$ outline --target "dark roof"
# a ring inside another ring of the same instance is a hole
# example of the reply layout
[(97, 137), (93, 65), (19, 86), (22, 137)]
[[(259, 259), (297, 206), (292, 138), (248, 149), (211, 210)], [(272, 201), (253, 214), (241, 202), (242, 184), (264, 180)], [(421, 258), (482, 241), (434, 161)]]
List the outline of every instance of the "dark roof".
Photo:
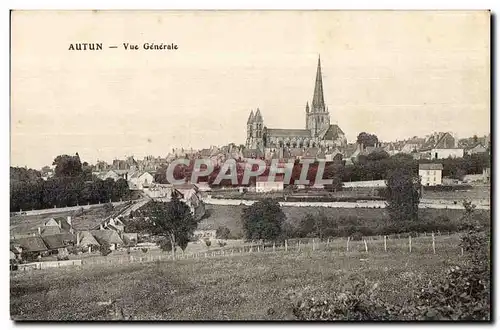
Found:
[(58, 217), (54, 219), (60, 224), (61, 231), (70, 231), (72, 227), (72, 226), (69, 222), (68, 224), (67, 218), (62, 217)]
[(90, 245), (98, 246), (100, 245), (93, 235), (88, 231), (83, 231), (81, 232), (80, 233), (80, 242), (77, 243), (80, 245), (86, 247)]
[(23, 250), (29, 252), (36, 252), (47, 251), (47, 247), (41, 237), (37, 236), (32, 236), (34, 237), (27, 237), (16, 240)]
[(427, 164), (419, 164), (419, 170), (443, 170), (443, 165), (439, 163), (431, 163)]
[(52, 235), (42, 236), (43, 241), (44, 241), (46, 246), (50, 249), (55, 249), (65, 247), (73, 244), (76, 243), (76, 236), (70, 233), (66, 232), (64, 233), (56, 234)]
[(255, 157), (258, 158), (265, 156), (264, 155), (260, 149), (244, 149), (243, 152), (243, 156), (246, 158), (251, 158)]
[(57, 226), (47, 226), (45, 227), (41, 227), (41, 234), (44, 235), (49, 235), (58, 234), (61, 232), (59, 227)]
[(300, 136), (301, 137), (311, 137), (311, 133), (309, 130), (305, 129), (276, 129), (268, 128), (266, 132), (268, 136), (290, 137)]
[(91, 233), (95, 238), (101, 245), (106, 243), (109, 244), (123, 244), (123, 242), (119, 236), (116, 231), (110, 230), (92, 230)]
[(323, 137), (324, 140), (335, 140), (339, 138), (340, 136), (344, 135), (344, 133), (338, 125), (334, 124), (335, 125), (330, 125), (328, 129)]

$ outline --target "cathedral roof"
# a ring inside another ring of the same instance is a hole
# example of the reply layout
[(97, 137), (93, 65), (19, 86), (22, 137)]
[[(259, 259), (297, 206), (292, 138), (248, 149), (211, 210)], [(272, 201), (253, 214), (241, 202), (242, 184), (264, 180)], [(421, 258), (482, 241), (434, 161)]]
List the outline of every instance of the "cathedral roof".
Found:
[(269, 136), (290, 137), (311, 137), (311, 134), (309, 130), (305, 129), (269, 129), (268, 127), (267, 131), (267, 135)]
[(322, 131), (318, 134), (321, 139), (326, 140), (335, 140), (339, 138), (340, 136), (344, 135), (344, 133), (338, 125), (335, 124), (331, 125)]

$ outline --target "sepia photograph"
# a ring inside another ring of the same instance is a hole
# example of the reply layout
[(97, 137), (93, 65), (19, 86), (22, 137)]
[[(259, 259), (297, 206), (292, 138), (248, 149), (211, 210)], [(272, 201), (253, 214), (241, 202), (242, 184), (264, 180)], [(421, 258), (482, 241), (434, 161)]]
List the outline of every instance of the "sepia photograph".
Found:
[(11, 10), (10, 15), (10, 318), (16, 321), (491, 321), (491, 247), (492, 233), (491, 180), (492, 157), (491, 142), (491, 48), (492, 14), (489, 10), (354, 10)]

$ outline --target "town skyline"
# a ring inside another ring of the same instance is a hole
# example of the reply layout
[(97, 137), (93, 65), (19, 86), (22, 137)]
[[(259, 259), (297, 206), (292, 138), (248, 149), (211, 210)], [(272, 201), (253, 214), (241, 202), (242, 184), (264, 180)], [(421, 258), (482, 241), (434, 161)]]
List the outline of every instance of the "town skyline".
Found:
[[(106, 49), (102, 53), (68, 52), (67, 45), (92, 18), (91, 14), (75, 18), (49, 12), (37, 12), (14, 16), (12, 32), (16, 34), (12, 48), (11, 165), (37, 168), (51, 164), (56, 155), (80, 153), (81, 159), (93, 164), (98, 160), (110, 161), (127, 155), (141, 158), (148, 155), (164, 156), (173, 148), (207, 148), (213, 145), (245, 144), (245, 124), (250, 110), (261, 109), (269, 127), (303, 128), (304, 124), (304, 106), (312, 100), (317, 56), (321, 55), (325, 100), (330, 112), (331, 122), (342, 127), (349, 143), (353, 143), (360, 132), (374, 133), (382, 141), (402, 140), (416, 136), (423, 137), (433, 132), (453, 132), (459, 139), (490, 134), (489, 73), (489, 20), (465, 13), (400, 13), (386, 17), (383, 13), (367, 14), (369, 18), (359, 27), (357, 20), (344, 13), (242, 13), (222, 18), (223, 13), (184, 14), (182, 19), (171, 13), (135, 13), (133, 24), (124, 24), (125, 16), (96, 19), (94, 31), (87, 32), (90, 40), (98, 35), (105, 45), (115, 40), (159, 41), (175, 27), (179, 50), (171, 53), (128, 53)], [(34, 32), (26, 28), (27, 18), (53, 21)], [(25, 44), (37, 44), (48, 42), (36, 55), (26, 51)], [(377, 40), (365, 37), (364, 30), (378, 28)], [(218, 38), (229, 20), (235, 29), (222, 38)], [(300, 43), (280, 41), (288, 34), (293, 34)], [(105, 28), (110, 24), (124, 28), (113, 33)], [(262, 46), (256, 50), (247, 40), (258, 40)], [(146, 24), (147, 36), (141, 36), (139, 24)], [(276, 14), (280, 25), (263, 34), (264, 29), (274, 26)], [(41, 34), (54, 35), (50, 40), (37, 40)], [(196, 17), (197, 27), (189, 26)], [(457, 25), (465, 32), (456, 34)], [(210, 32), (202, 27), (210, 23)], [(398, 30), (391, 28), (397, 22)]]

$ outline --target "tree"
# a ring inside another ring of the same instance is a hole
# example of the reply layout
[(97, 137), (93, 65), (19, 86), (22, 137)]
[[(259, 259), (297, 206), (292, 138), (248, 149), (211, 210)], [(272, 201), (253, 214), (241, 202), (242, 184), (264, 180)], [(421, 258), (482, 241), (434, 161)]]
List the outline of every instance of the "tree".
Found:
[(376, 135), (367, 133), (365, 132), (360, 132), (357, 138), (357, 143), (359, 144), (363, 144), (364, 147), (373, 147), (377, 145), (378, 143), (378, 138)]
[(262, 239), (275, 240), (282, 235), (282, 227), (286, 217), (281, 208), (278, 202), (271, 199), (264, 199), (253, 204), (242, 211), (242, 217), (245, 234), (248, 239)]
[(419, 177), (411, 168), (405, 167), (399, 167), (390, 171), (389, 171), (386, 182), (387, 186), (386, 191), (386, 206), (391, 220), (396, 223), (409, 220), (414, 221), (418, 220), (418, 208), (420, 197), (420, 192), (421, 186)]
[(74, 156), (64, 155), (60, 155), (55, 158), (52, 165), (55, 165), (55, 177), (74, 177), (79, 176), (83, 173), (82, 166), (78, 153)]
[(228, 239), (230, 234), (230, 230), (227, 227), (223, 226), (219, 226), (216, 231), (216, 238), (223, 239)]
[(148, 207), (145, 211), (145, 216), (148, 217), (151, 224), (150, 229), (151, 233), (157, 235), (167, 238), (170, 242), (172, 251), (175, 257), (175, 245), (185, 249), (187, 245), (188, 239), (193, 233), (197, 226), (197, 222), (191, 213), (190, 209), (185, 203), (178, 199), (176, 195), (173, 195), (171, 201), (167, 202), (161, 202), (153, 201), (148, 204)]
[(333, 181), (331, 185), (329, 185), (325, 186), (325, 189), (329, 191), (341, 191), (343, 187), (343, 180), (345, 169), (345, 167), (343, 163), (331, 163), (326, 165), (324, 176), (325, 179), (332, 179)]
[(299, 227), (299, 235), (302, 237), (314, 237), (322, 239), (325, 235), (325, 233), (328, 229), (329, 223), (328, 219), (323, 211), (321, 211), (316, 215), (310, 214), (312, 213), (307, 213), (305, 217), (301, 221)]

